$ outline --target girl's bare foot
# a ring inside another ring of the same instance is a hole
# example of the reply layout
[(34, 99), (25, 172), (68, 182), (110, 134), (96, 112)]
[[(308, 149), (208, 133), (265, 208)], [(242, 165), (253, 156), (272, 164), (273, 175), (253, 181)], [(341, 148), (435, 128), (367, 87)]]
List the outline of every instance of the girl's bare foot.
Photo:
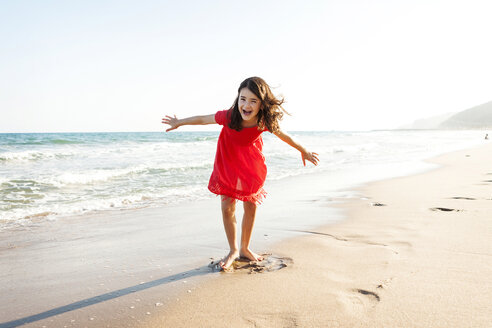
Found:
[(219, 266), (224, 270), (226, 270), (230, 268), (235, 259), (239, 256), (239, 253), (236, 249), (235, 251), (231, 250), (227, 256), (219, 262)]
[(244, 249), (241, 249), (240, 256), (248, 259), (251, 261), (261, 261), (264, 259), (263, 256), (257, 254), (253, 252), (248, 248)]

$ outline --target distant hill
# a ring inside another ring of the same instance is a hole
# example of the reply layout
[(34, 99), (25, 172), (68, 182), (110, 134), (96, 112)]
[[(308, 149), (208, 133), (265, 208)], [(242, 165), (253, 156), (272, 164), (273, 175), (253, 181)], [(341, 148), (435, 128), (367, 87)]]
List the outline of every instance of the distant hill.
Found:
[(417, 120), (410, 124), (399, 127), (398, 129), (492, 129), (492, 101), (457, 113), (449, 113), (437, 116)]
[(448, 113), (446, 114), (442, 114), (442, 115), (425, 118), (417, 120), (410, 124), (409, 124), (399, 127), (399, 129), (437, 129), (438, 126), (445, 121), (457, 113)]
[(449, 118), (438, 125), (437, 128), (442, 129), (492, 129), (492, 101), (466, 110), (465, 110), (454, 115)]

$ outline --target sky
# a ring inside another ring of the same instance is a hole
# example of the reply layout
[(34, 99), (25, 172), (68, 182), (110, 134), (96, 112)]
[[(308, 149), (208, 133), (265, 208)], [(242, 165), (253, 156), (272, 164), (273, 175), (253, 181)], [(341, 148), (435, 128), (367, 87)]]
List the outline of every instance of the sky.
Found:
[[(265, 79), (275, 94), (285, 98), (285, 108), (291, 115), (285, 117), (281, 125), (284, 130), (359, 130), (392, 129), (419, 119), (463, 110), (492, 100), (492, 45), (490, 41), (492, 2), (487, 0), (441, 1), (356, 0), (296, 1), (285, 0), (217, 1), (98, 0), (72, 1), (2, 0), (0, 4), (0, 132), (65, 132), (164, 131), (161, 118), (168, 114), (180, 117), (211, 114), (230, 107), (236, 96), (239, 85), (246, 77), (259, 76)], [(181, 130), (211, 130), (218, 126), (185, 127)]]

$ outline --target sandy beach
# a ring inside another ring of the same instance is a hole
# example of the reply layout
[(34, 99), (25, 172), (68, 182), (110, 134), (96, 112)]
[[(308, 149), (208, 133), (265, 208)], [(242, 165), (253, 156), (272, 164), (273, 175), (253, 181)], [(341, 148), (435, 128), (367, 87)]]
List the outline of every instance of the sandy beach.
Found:
[(278, 271), (248, 275), (248, 270), (241, 270), (231, 274), (224, 273), (219, 277), (200, 285), (190, 293), (183, 293), (175, 303), (153, 315), (143, 326), (148, 327), (489, 327), (492, 314), (489, 297), (492, 293), (492, 223), (490, 219), (492, 174), (492, 146), (488, 146), (447, 154), (431, 160), (443, 167), (421, 174), (368, 184), (360, 190), (363, 199), (353, 199), (342, 206), (348, 217), (342, 222), (307, 231), (304, 236), (287, 240), (274, 246), (270, 251), (276, 256), (292, 258), (293, 263)]
[[(424, 173), (366, 184), (348, 199), (326, 199), (319, 176), (313, 175), (288, 180), (272, 187), (268, 202), (260, 211), (252, 245), (256, 251), (271, 254), (263, 264), (237, 263), (242, 267), (231, 273), (217, 272), (207, 264), (225, 255), (226, 247), (216, 199), (163, 209), (145, 209), (100, 214), (1, 232), (0, 247), (0, 297), (3, 305), (0, 311), (0, 327), (351, 327), (489, 327), (492, 314), (489, 297), (492, 293), (492, 222), (489, 215), (492, 202), (492, 144), (451, 153), (432, 159), (440, 167)], [(168, 222), (177, 219), (190, 229), (178, 229)], [(162, 240), (162, 230), (171, 229), (172, 238)], [(198, 218), (207, 224), (195, 224)]]

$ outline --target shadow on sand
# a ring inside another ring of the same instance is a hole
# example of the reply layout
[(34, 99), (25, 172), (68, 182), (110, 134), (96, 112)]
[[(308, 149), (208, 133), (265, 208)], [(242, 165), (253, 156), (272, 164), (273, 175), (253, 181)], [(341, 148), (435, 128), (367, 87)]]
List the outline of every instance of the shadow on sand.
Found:
[(140, 284), (96, 296), (59, 307), (50, 310), (26, 317), (14, 320), (8, 322), (0, 323), (0, 328), (7, 328), (16, 327), (48, 318), (54, 316), (68, 312), (113, 299), (162, 285), (181, 280), (182, 279), (215, 273), (217, 271), (209, 266), (204, 266), (199, 268), (182, 272), (176, 274)]

